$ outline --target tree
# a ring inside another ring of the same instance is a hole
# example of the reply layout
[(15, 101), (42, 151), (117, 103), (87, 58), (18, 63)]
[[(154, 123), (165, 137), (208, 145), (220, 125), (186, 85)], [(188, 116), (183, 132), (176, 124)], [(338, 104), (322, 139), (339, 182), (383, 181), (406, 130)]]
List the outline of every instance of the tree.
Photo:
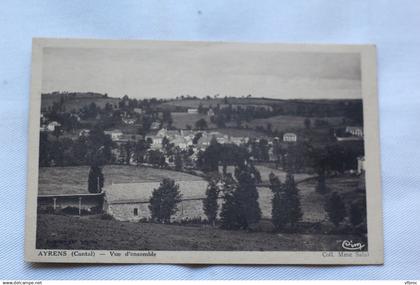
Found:
[(236, 195), (235, 195), (240, 207), (241, 219), (241, 226), (246, 229), (251, 224), (256, 223), (260, 220), (261, 216), (261, 211), (259, 206), (258, 199), (259, 195), (256, 186), (256, 182), (254, 177), (249, 169), (245, 169), (239, 174), (238, 181), (238, 187), (236, 191), (235, 190)]
[(104, 176), (100, 167), (96, 165), (92, 165), (89, 172), (88, 181), (88, 191), (91, 193), (100, 193), (102, 192), (102, 188), (104, 184)]
[(163, 122), (166, 122), (169, 128), (170, 126), (171, 128), (173, 121), (172, 116), (170, 111), (164, 111), (163, 114)]
[(304, 123), (304, 125), (306, 129), (310, 129), (311, 125), (311, 120), (309, 118), (305, 118)]
[(221, 214), (221, 219), (222, 227), (230, 229), (247, 229), (251, 225), (259, 222), (261, 218), (261, 212), (258, 201), (258, 193), (255, 180), (249, 167), (245, 166), (236, 170), (238, 183), (232, 194), (228, 193), (225, 193), (225, 200)]
[(44, 132), (41, 132), (40, 135), (39, 154), (39, 166), (50, 166), (51, 159), (50, 148), (51, 144), (49, 140), (48, 139), (48, 133)]
[(57, 141), (58, 141), (61, 134), (62, 134), (62, 130), (60, 126), (55, 126), (53, 131), (52, 134), (54, 136), (55, 136)]
[(205, 151), (199, 154), (198, 161), (199, 167), (205, 172), (214, 172), (218, 171), (218, 169), (221, 153), (221, 148), (222, 150), (221, 143), (220, 145), (214, 137), (210, 140), (210, 144), (205, 150)]
[(221, 227), (225, 229), (238, 229), (240, 226), (238, 222), (237, 204), (234, 197), (233, 193), (229, 192), (225, 193), (223, 198), (224, 200), (221, 211), (220, 215), (220, 219)]
[(324, 208), (327, 213), (329, 219), (337, 228), (339, 225), (344, 219), (346, 215), (346, 208), (344, 203), (341, 197), (337, 192), (333, 192), (327, 201)]
[(195, 134), (193, 139), (192, 141), (194, 145), (196, 145), (201, 137), (202, 137), (202, 134), (203, 133), (199, 132)]
[(361, 203), (352, 203), (350, 207), (350, 221), (352, 225), (356, 227), (357, 226), (364, 222), (364, 221), (366, 217), (366, 207), (362, 206)]
[(164, 178), (159, 187), (153, 190), (152, 195), (149, 201), (149, 209), (151, 212), (151, 216), (154, 221), (161, 223), (169, 223), (171, 216), (177, 212), (177, 205), (181, 200), (182, 196), (179, 190), (179, 185), (174, 183), (176, 182), (172, 179), (168, 178)]
[(294, 227), (296, 223), (300, 221), (303, 215), (301, 208), (300, 199), (299, 193), (294, 180), (294, 176), (290, 174), (287, 174), (285, 184), (285, 199), (287, 200), (288, 210), (287, 208), (288, 221), (292, 227)]
[(260, 159), (264, 161), (268, 161), (269, 159), (269, 150), (268, 141), (265, 139), (260, 139), (259, 142), (260, 155)]
[(285, 193), (284, 188), (280, 180), (277, 176), (270, 172), (269, 178), (270, 182), (270, 188), (274, 194), (272, 200), (272, 222), (276, 229), (278, 230), (283, 228), (287, 225), (288, 221), (288, 204)]
[(175, 170), (178, 171), (182, 171), (183, 169), (183, 161), (182, 157), (180, 153), (177, 153), (175, 156)]
[(218, 189), (216, 184), (214, 180), (211, 180), (208, 185), (208, 186), (206, 190), (206, 197), (203, 201), (203, 209), (206, 216), (210, 224), (214, 226), (215, 224), (216, 219), (218, 210), (218, 202), (217, 204), (218, 196)]
[(325, 171), (321, 171), (318, 176), (318, 182), (316, 187), (316, 191), (321, 194), (325, 194), (327, 191), (326, 181), (325, 176)]
[(202, 103), (199, 103), (198, 109), (198, 113), (200, 114), (204, 114), (205, 112), (204, 108), (203, 107)]
[(208, 128), (207, 122), (206, 120), (202, 118), (203, 119), (201, 119), (197, 121), (196, 121), (195, 125), (196, 129), (203, 130)]

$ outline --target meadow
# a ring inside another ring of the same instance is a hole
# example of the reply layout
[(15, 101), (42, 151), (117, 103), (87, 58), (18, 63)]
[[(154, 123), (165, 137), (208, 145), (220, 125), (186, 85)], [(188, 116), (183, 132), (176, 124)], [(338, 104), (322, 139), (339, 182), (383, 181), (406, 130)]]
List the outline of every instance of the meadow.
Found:
[(280, 234), (261, 232), (252, 232), (240, 230), (234, 231), (229, 231), (207, 226), (193, 226), (124, 222), (112, 220), (104, 220), (97, 216), (67, 216), (43, 214), (38, 216), (36, 249), (49, 249), (122, 250), (200, 250), (223, 251), (322, 251), (341, 250), (342, 239), (350, 239), (359, 240), (360, 237), (349, 235), (307, 234), (290, 234), (284, 233)]
[(201, 119), (205, 119), (209, 128), (215, 128), (214, 124), (210, 122), (210, 118), (205, 114), (191, 114), (184, 112), (173, 112), (171, 113), (173, 121), (172, 126), (178, 129), (187, 129), (188, 124), (191, 128), (195, 129), (195, 124), (197, 121)]
[[(87, 193), (87, 187), (88, 175), (90, 167), (88, 166), (74, 166), (70, 167), (39, 167), (39, 194), (66, 194)], [(105, 179), (105, 185), (116, 183), (161, 182), (165, 178), (169, 177), (178, 181), (192, 181), (201, 180), (201, 177), (196, 176), (181, 172), (178, 172), (164, 169), (160, 169), (138, 166), (114, 165), (107, 165), (103, 167), (103, 172)]]
[[(249, 126), (253, 128), (257, 127), (261, 127), (266, 128), (269, 123), (271, 126), (272, 130), (283, 131), (291, 131), (305, 128), (305, 121), (306, 117), (300, 116), (278, 115), (272, 117), (260, 119), (255, 119), (248, 123), (245, 123)], [(311, 117), (307, 119), (311, 120), (311, 126), (313, 127), (316, 120), (322, 120), (328, 122), (328, 127), (339, 126), (342, 124), (343, 117)]]

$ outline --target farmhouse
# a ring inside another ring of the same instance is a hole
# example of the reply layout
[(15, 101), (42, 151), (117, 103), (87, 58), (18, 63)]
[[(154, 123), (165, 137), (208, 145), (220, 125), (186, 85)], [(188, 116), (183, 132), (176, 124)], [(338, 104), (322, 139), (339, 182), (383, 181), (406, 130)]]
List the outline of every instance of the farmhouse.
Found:
[(286, 142), (296, 142), (297, 140), (297, 135), (293, 133), (285, 133), (283, 136), (283, 141)]
[[(146, 182), (144, 183), (124, 183), (112, 184), (104, 187), (105, 197), (104, 210), (117, 220), (124, 221), (131, 221), (135, 222), (145, 219), (150, 219), (151, 215), (149, 208), (149, 200), (152, 194), (153, 190), (159, 188), (160, 182)], [(177, 221), (200, 218), (204, 220), (205, 216), (203, 209), (202, 202), (205, 197), (205, 192), (207, 188), (207, 182), (203, 180), (195, 181), (176, 181), (182, 194), (182, 200), (177, 206), (178, 210), (176, 214), (172, 216), (172, 221)]]

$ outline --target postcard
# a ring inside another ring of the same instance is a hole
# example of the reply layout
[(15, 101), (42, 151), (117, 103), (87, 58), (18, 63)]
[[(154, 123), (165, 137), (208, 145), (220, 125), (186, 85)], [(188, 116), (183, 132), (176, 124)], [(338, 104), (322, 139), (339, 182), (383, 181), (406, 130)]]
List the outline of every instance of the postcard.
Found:
[(29, 262), (102, 263), (237, 264), (383, 264), (383, 241), (378, 108), (376, 80), (376, 50), (374, 45), (326, 45), (259, 43), (96, 40), (65, 39), (33, 39), (30, 112), (25, 250), (25, 260)]

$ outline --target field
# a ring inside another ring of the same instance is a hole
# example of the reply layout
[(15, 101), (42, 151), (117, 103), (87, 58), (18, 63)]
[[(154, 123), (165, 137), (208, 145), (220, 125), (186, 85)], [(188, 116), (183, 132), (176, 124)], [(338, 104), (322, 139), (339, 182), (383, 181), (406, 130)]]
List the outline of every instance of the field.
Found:
[[(63, 102), (63, 108), (68, 112), (73, 110), (77, 111), (85, 106), (89, 106), (91, 103), (95, 103), (97, 107), (104, 108), (107, 103), (111, 104), (111, 105), (116, 108), (121, 100), (118, 98), (104, 97), (100, 94), (96, 94), (92, 95), (86, 94), (84, 97), (82, 93), (75, 97), (70, 98), (66, 98)], [(60, 96), (47, 94), (47, 96), (43, 95), (41, 105), (42, 103), (42, 109), (46, 109), (52, 106), (54, 102), (60, 102)]]
[[(39, 170), (39, 194), (66, 194), (87, 193), (87, 185), (89, 169), (89, 166), (78, 166), (76, 167), (41, 167)], [(200, 177), (180, 172), (162, 169), (157, 169), (145, 167), (126, 166), (118, 165), (106, 165), (103, 169), (105, 180), (105, 185), (116, 183), (145, 182), (153, 182), (160, 181), (164, 178), (170, 177), (178, 181), (186, 181), (201, 180)]]
[[(297, 129), (301, 129), (305, 128), (304, 122), (306, 117), (298, 116), (277, 115), (277, 116), (261, 119), (256, 119), (246, 124), (253, 128), (260, 126), (266, 128), (267, 124), (270, 123), (272, 127), (272, 130), (285, 131), (292, 131)], [(342, 117), (311, 117), (310, 119), (313, 127), (316, 119), (327, 121), (329, 124), (329, 126), (338, 126), (342, 124)]]
[[(260, 164), (256, 164), (255, 166), (260, 173), (262, 180), (264, 184), (269, 182), (269, 176), (271, 172), (278, 176), (282, 182), (284, 182), (287, 174), (285, 171), (268, 166)], [(313, 176), (305, 173), (296, 173), (298, 174), (294, 174), (295, 181), (298, 182)], [(234, 174), (234, 166), (227, 166), (227, 172), (230, 173)], [(222, 166), (219, 167), (219, 172), (222, 172)]]
[[(335, 191), (340, 194), (344, 202), (348, 205), (360, 199), (364, 199), (366, 193), (364, 188), (360, 189), (359, 184), (361, 183), (361, 179), (364, 179), (364, 176), (352, 176), (348, 175), (348, 176), (328, 178), (326, 181), (326, 185), (330, 192)], [(308, 180), (299, 184), (299, 189), (313, 189), (316, 185), (316, 180)]]
[(213, 128), (216, 126), (210, 122), (210, 118), (205, 114), (191, 114), (184, 112), (173, 112), (171, 113), (173, 121), (172, 126), (178, 129), (187, 129), (187, 125), (191, 126), (194, 130), (195, 128), (195, 124), (198, 120), (203, 119), (205, 119), (209, 128)]
[[(226, 104), (224, 98), (212, 98), (210, 99), (195, 99), (175, 100), (167, 102), (160, 105), (163, 107), (167, 106), (169, 107), (174, 106), (190, 108), (198, 108), (200, 104), (206, 108), (212, 107), (216, 107), (219, 103), (221, 105)], [(284, 101), (276, 99), (254, 98), (228, 98), (227, 104), (233, 104), (256, 105), (265, 105), (278, 104)]]
[(111, 220), (103, 220), (98, 216), (86, 216), (82, 217), (53, 215), (42, 214), (38, 216), (36, 249), (59, 249), (114, 250), (181, 250), (246, 251), (316, 251), (341, 250), (341, 243), (343, 239), (353, 239), (358, 241), (358, 237), (336, 235), (304, 234), (279, 234), (259, 232), (229, 231), (203, 226), (194, 227), (190, 226), (152, 224), (142, 223), (122, 222)]

